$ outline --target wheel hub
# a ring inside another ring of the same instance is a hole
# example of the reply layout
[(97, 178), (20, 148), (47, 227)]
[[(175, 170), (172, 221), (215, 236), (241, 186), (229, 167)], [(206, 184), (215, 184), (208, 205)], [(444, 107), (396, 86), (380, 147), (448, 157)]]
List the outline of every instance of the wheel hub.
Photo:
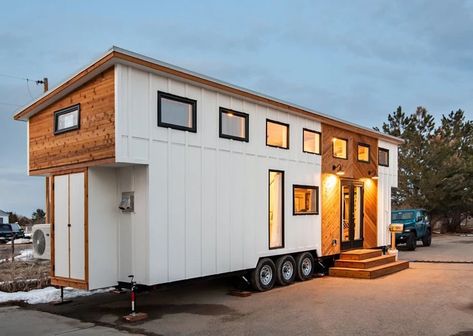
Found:
[(310, 273), (312, 269), (312, 264), (309, 258), (304, 258), (302, 262), (302, 271), (305, 276), (308, 276)]
[(282, 266), (282, 275), (284, 279), (285, 280), (287, 281), (291, 279), (293, 275), (294, 272), (293, 265), (290, 261), (285, 261)]
[(265, 286), (269, 285), (271, 283), (273, 276), (273, 272), (270, 266), (266, 265), (262, 267), (260, 273), (260, 282)]

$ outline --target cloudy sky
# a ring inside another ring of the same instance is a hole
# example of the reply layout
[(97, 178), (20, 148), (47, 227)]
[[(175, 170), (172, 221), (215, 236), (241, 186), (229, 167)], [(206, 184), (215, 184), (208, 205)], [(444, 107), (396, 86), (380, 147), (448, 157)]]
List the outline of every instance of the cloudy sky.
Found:
[(473, 1), (378, 1), (374, 0), (342, 1), (237, 1), (162, 1), (50, 1), (39, 1), (10, 1), (1, 5), (0, 18), (0, 209), (30, 215), (34, 208), (44, 207), (44, 178), (26, 176), (26, 124), (11, 119), (14, 111), (42, 93), (42, 87), (14, 77), (37, 79), (47, 76), (52, 87), (99, 56), (113, 45), (127, 49), (338, 117), (370, 127), (380, 125), (399, 104), (409, 113), (421, 104), (437, 117), (462, 107), (472, 119), (473, 102)]

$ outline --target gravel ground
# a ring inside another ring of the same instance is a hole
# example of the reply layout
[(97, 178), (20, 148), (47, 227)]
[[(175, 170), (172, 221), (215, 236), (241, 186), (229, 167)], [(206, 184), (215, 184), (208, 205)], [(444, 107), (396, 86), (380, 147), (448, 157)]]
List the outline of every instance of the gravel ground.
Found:
[[(77, 335), (121, 334), (125, 333), (149, 335), (354, 335), (378, 335), (473, 336), (473, 264), (433, 263), (413, 262), (410, 269), (385, 277), (373, 280), (352, 279), (325, 277), (274, 289), (264, 293), (255, 293), (249, 297), (242, 298), (226, 295), (232, 287), (230, 279), (223, 279), (175, 285), (167, 288), (138, 294), (137, 309), (150, 315), (147, 321), (131, 324), (122, 323), (121, 317), (129, 312), (129, 294), (116, 294), (110, 293), (75, 299), (73, 303), (59, 306), (45, 304), (33, 306), (22, 304), (22, 308), (0, 308), (0, 330), (16, 330), (12, 335), (47, 335), (63, 333), (66, 329)], [(432, 252), (430, 258), (441, 256), (451, 260), (459, 257), (457, 249), (470, 256), (472, 243), (463, 243), (473, 237), (435, 237), (432, 247), (400, 255), (421, 257), (421, 253)], [(31, 315), (41, 322), (43, 318), (49, 323), (27, 324), (17, 324)]]

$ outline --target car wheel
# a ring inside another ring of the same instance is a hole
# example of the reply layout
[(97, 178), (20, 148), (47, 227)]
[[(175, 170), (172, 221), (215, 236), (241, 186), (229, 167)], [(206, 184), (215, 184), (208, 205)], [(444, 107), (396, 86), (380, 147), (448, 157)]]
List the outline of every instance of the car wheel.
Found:
[(417, 241), (416, 236), (414, 232), (410, 232), (409, 236), (408, 236), (406, 245), (408, 250), (413, 251), (416, 249)]
[(314, 259), (310, 253), (309, 252), (305, 252), (300, 254), (299, 254), (296, 259), (297, 278), (302, 281), (309, 280), (307, 279), (313, 278), (312, 277), (314, 270)]
[(422, 239), (423, 246), (429, 246), (431, 245), (432, 237), (432, 233), (429, 229), (426, 234)]
[(287, 285), (293, 282), (295, 278), (296, 274), (296, 263), (294, 258), (290, 255), (285, 255), (277, 259), (276, 264), (276, 280), (278, 284), (282, 286)]
[(274, 263), (271, 259), (267, 258), (262, 258), (258, 263), (256, 267), (251, 274), (251, 282), (254, 289), (262, 292), (269, 290), (274, 286), (275, 280), (276, 268)]

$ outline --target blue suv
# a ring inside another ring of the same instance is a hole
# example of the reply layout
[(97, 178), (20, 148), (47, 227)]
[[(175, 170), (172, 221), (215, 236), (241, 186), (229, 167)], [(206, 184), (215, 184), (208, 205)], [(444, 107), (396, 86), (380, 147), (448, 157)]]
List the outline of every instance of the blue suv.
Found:
[(417, 241), (421, 240), (424, 246), (430, 246), (432, 239), (432, 232), (430, 222), (427, 213), (424, 209), (406, 209), (402, 210), (398, 210), (392, 211), (391, 218), (391, 223), (404, 224), (404, 232), (396, 234), (396, 245), (399, 244), (405, 243), (408, 250), (412, 251), (416, 249)]

